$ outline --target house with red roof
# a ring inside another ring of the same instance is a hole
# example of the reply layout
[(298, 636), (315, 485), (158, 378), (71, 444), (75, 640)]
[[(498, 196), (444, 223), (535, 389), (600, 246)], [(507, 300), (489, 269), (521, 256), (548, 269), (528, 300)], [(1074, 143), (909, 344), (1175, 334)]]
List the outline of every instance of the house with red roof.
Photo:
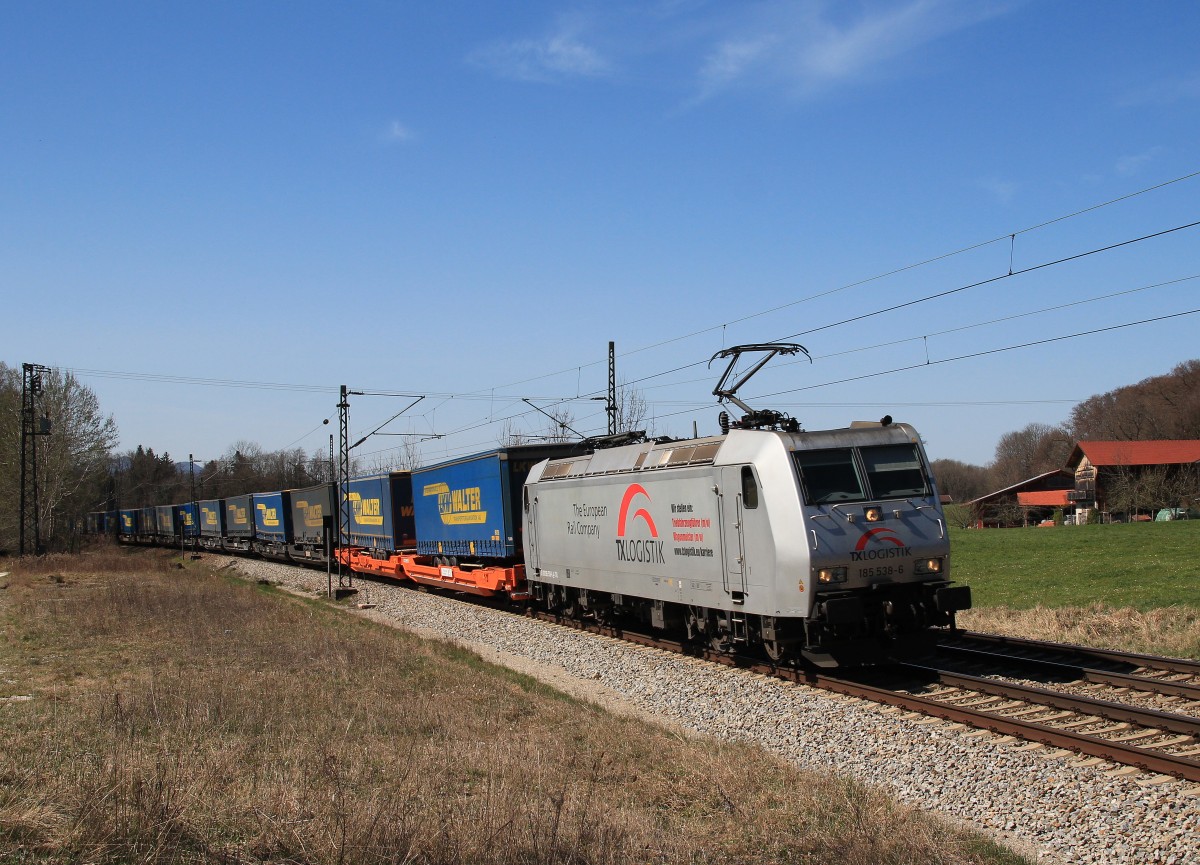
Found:
[(1066, 469), (1074, 473), (1075, 487), (1069, 498), (1077, 509), (1088, 510), (1094, 509), (1128, 519), (1164, 508), (1186, 507), (1200, 500), (1200, 440), (1149, 440), (1145, 441), (1079, 441), (1067, 461)]
[(1076, 444), (1064, 468), (1036, 476), (968, 502), (977, 526), (1038, 525), (1061, 514), (1069, 521), (1084, 523), (1095, 510), (1103, 521), (1153, 518), (1158, 510), (1195, 507), (1200, 501), (1200, 440), (1159, 440), (1155, 441), (1081, 441)]
[(1000, 527), (1035, 524), (1053, 515), (1056, 509), (1064, 510), (1071, 506), (1067, 498), (1074, 488), (1073, 474), (1064, 468), (1041, 474), (977, 498), (966, 503), (971, 510), (973, 523), (979, 527)]

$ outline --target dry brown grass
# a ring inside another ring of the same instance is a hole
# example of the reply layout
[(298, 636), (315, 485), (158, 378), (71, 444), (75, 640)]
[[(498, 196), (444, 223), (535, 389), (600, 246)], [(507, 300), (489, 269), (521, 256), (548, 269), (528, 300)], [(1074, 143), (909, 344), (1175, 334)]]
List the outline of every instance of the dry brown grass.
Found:
[(1089, 646), (1177, 657), (1200, 658), (1200, 609), (1184, 607), (1168, 607), (1141, 612), (1131, 608), (1115, 609), (1099, 604), (1085, 607), (1013, 609), (1005, 606), (974, 609), (958, 614), (958, 624), (962, 628), (1025, 638), (1065, 642)]
[(109, 542), (97, 542), (83, 554), (53, 553), (37, 557), (31, 556), (0, 561), (0, 571), (10, 571), (26, 578), (43, 576), (68, 575), (75, 579), (98, 574), (133, 574), (145, 572), (158, 572), (171, 568), (184, 567), (178, 551), (154, 548), (124, 546)]
[(486, 664), (469, 652), (396, 632), (315, 602), (306, 602), (209, 572), (156, 551), (138, 556), (112, 550), (92, 557), (19, 563), (0, 597), (6, 637), (0, 648), (0, 697), (32, 696), (0, 703), (6, 746), (0, 754), (0, 862), (547, 863), (960, 863), (1021, 861), (975, 837), (951, 829), (860, 785), (794, 771), (758, 749), (687, 739), (564, 697), (529, 678)]

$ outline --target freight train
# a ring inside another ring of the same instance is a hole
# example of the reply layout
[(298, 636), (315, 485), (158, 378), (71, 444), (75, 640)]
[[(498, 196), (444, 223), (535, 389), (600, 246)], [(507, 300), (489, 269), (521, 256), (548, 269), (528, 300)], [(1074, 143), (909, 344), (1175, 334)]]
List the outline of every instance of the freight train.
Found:
[(644, 628), (724, 652), (760, 651), (775, 661), (831, 666), (876, 662), (942, 628), (954, 628), (955, 612), (971, 607), (970, 587), (951, 584), (948, 530), (934, 479), (917, 431), (890, 418), (826, 431), (802, 431), (794, 420), (773, 412), (755, 412), (721, 389), (714, 391), (748, 410), (738, 422), (723, 418), (721, 435), (673, 441), (630, 434), (585, 442), (505, 447), (413, 470), (350, 479), (340, 497), (334, 484), (91, 516), (89, 528), (113, 531), (123, 542), (170, 544), (316, 564), (336, 561), (353, 572), (527, 604), (567, 617)]

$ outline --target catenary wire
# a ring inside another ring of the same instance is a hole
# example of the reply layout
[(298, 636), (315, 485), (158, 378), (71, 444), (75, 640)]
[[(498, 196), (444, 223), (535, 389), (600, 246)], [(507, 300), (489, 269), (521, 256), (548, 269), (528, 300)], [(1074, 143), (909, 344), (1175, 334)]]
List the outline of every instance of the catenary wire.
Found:
[[(622, 353), (627, 356), (758, 317), (948, 258), (1088, 213), (1200, 175), (1198, 171), (1003, 235), (794, 301), (680, 336)], [(76, 374), (105, 378), (222, 387), (321, 393), (338, 393), (338, 386), (205, 378), (166, 374), (138, 373), (82, 368), (61, 367)], [(896, 310), (1051, 266), (1194, 227), (1200, 222), (1194, 222), (1025, 268), (890, 307), (779, 338), (787, 340)], [(475, 390), (455, 393), (428, 393), (432, 397), (468, 400), (491, 400), (494, 394)], [(596, 365), (602, 362), (597, 361), (499, 386), (511, 387)], [(702, 361), (653, 374), (628, 382), (632, 384), (700, 365)], [(369, 394), (383, 396), (404, 396), (405, 392), (372, 389)], [(568, 399), (556, 397), (529, 397), (554, 402)]]
[[(861, 280), (687, 334), (624, 352), (621, 356), (628, 356), (785, 309), (798, 304), (920, 267), (1031, 232), (1200, 176), (1199, 170), (1030, 226)], [(183, 376), (64, 368), (77, 374), (111, 378), (224, 387), (324, 393), (338, 391), (332, 386), (196, 378)], [(800, 336), (892, 311), (999, 280), (1005, 277), (1018, 275), (1188, 228), (1200, 224), (1196, 222), (1152, 234), (1009, 273), (1004, 275), (842, 321), (829, 324), (793, 335)], [(435, 394), (446, 398), (469, 399), (495, 399), (494, 388), (492, 394), (473, 391), (455, 394)], [(634, 384), (697, 366), (704, 361), (694, 363), (642, 377), (628, 383)], [(549, 373), (503, 386), (508, 387), (561, 374)], [(551, 405), (569, 402), (569, 398), (537, 398), (549, 401)], [(597, 365), (598, 361), (562, 371), (567, 372)], [(373, 391), (382, 395), (400, 395), (399, 392)], [(487, 424), (473, 424), (460, 430), (465, 431)], [(518, 417), (530, 412), (521, 412)]]
[[(1200, 221), (1195, 221), (1135, 238), (1088, 250), (966, 284), (849, 318), (778, 338), (774, 341), (786, 341), (841, 326), (963, 292), (968, 290), (1066, 263), (1198, 226)], [(707, 360), (700, 360), (630, 380), (628, 384), (633, 385), (707, 364)]]
[[(1174, 233), (1200, 226), (1200, 221), (1194, 221), (1134, 238), (1076, 253), (1016, 270), (891, 306), (780, 338), (780, 341), (807, 335), (941, 298), (1013, 277), (1017, 277)], [(698, 361), (631, 380), (628, 384), (639, 384), (653, 379), (700, 366), (708, 361)], [(456, 435), (486, 426), (491, 421), (482, 421), (459, 428), (446, 435)], [(859, 377), (848, 381), (910, 369), (934, 364), (928, 362)], [(1170, 284), (1196, 278), (1189, 276), (1160, 284)], [(688, 412), (682, 411), (658, 416), (663, 417), (677, 416)], [(503, 420), (509, 420), (526, 415), (531, 412), (523, 412)], [(567, 398), (551, 405), (560, 405), (574, 400)], [(597, 392), (593, 392), (580, 397), (587, 400)], [(922, 339), (934, 334), (927, 334), (913, 339)], [(1130, 325), (1117, 325), (1115, 329)], [(951, 329), (940, 333), (951, 332), (956, 329)]]
[[(937, 331), (909, 336), (898, 339), (813, 356), (813, 362), (914, 342), (924, 341), (931, 338), (965, 331), (1085, 305), (1193, 280), (1200, 279), (1200, 273), (1179, 278), (1095, 296), (1067, 303), (1059, 304)], [(649, 389), (673, 387), (707, 381), (702, 377), (666, 382), (654, 385)], [(776, 366), (783, 367), (802, 364), (806, 361), (782, 361)], [(660, 405), (665, 401), (655, 400)]]
[[(764, 310), (624, 352), (619, 356), (626, 357), (712, 332), (759, 317), (860, 286), (955, 257), (1000, 242), (1011, 239), (1171, 186), (1200, 176), (1200, 170), (1190, 173), (1029, 226), (919, 261), (893, 269)], [(566, 373), (575, 369), (599, 365), (603, 361), (596, 361), (579, 367), (573, 367), (509, 383), (500, 387), (513, 387)]]
[[(816, 384), (757, 395), (751, 399), (766, 399), (842, 384), (918, 369), (947, 364), (1088, 336), (1175, 319), (1200, 313), (1200, 308), (1196, 308), (1160, 316), (1144, 319), (1006, 346), (898, 367)], [(688, 413), (685, 411), (659, 416), (664, 417)]]

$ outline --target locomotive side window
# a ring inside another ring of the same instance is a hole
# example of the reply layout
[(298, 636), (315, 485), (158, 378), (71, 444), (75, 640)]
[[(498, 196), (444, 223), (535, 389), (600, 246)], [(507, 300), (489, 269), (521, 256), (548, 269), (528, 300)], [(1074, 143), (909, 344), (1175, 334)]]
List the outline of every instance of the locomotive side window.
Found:
[(741, 480), (743, 507), (747, 509), (754, 509), (758, 507), (759, 495), (757, 482), (753, 470), (750, 466), (743, 466), (741, 470)]
[(875, 499), (902, 498), (908, 496), (925, 496), (929, 491), (919, 456), (913, 445), (885, 445), (861, 448), (861, 454), (867, 474), (869, 486)]
[(818, 504), (854, 501), (861, 501), (865, 499), (864, 487), (855, 463), (852, 448), (796, 451), (794, 457), (800, 473), (806, 500), (811, 504)]

